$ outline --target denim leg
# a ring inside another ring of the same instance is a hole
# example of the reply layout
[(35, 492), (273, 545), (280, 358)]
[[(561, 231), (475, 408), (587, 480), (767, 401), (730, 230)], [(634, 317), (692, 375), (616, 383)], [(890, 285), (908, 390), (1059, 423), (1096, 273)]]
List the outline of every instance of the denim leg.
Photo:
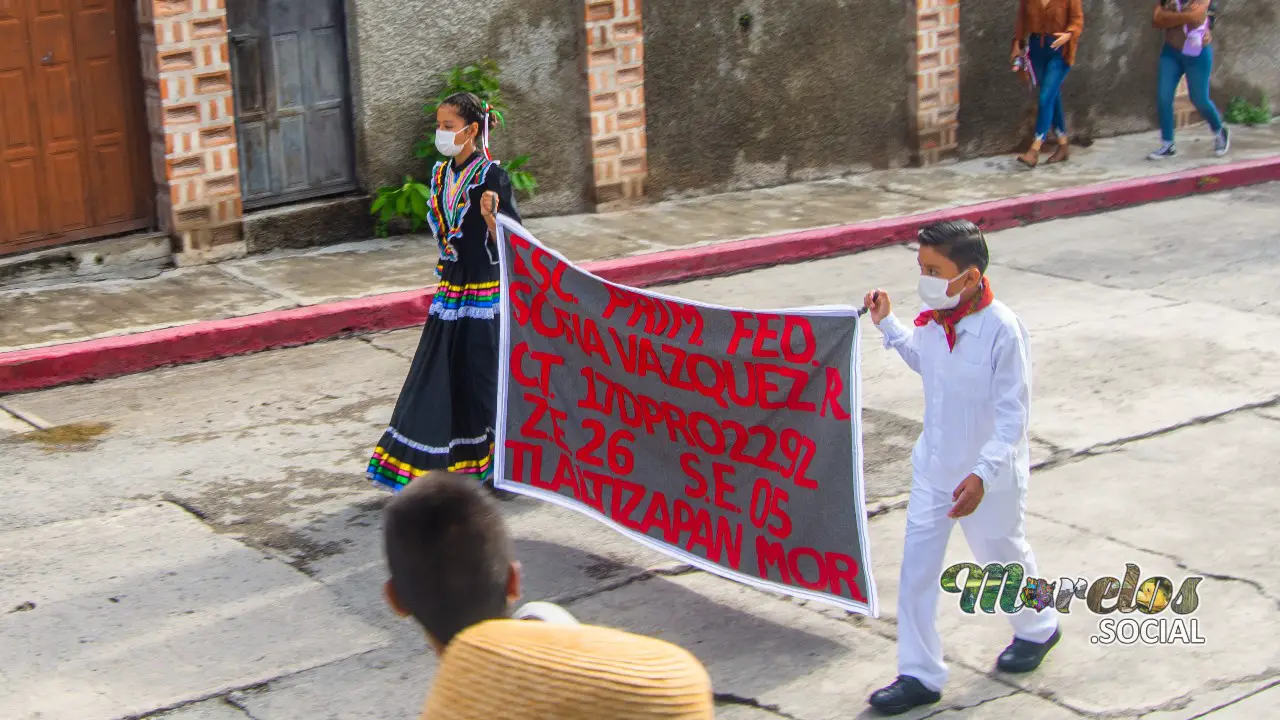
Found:
[[(1048, 62), (1049, 56), (1041, 46), (1041, 40), (1039, 36), (1033, 35), (1029, 38), (1029, 57), (1037, 84), (1037, 90), (1041, 93), (1038, 97), (1037, 110), (1034, 131), (1036, 138), (1042, 140), (1044, 135), (1048, 130), (1049, 123), (1041, 121), (1045, 116), (1046, 107), (1042, 100), (1042, 89), (1048, 69)], [(1049, 108), (1050, 115), (1053, 108)]]
[(1157, 107), (1162, 140), (1166, 143), (1173, 143), (1175, 124), (1173, 104), (1178, 85), (1184, 73), (1184, 57), (1180, 51), (1165, 43), (1161, 53), (1159, 63)]
[(1040, 49), (1043, 72), (1038, 70), (1039, 92), (1037, 116), (1035, 132), (1037, 139), (1043, 140), (1054, 124), (1065, 125), (1060, 120), (1062, 113), (1060, 105), (1060, 92), (1063, 81), (1069, 68), (1060, 52), (1052, 50), (1046, 46), (1043, 49), (1033, 46), (1032, 51), (1033, 60)]
[(1054, 106), (1053, 126), (1059, 138), (1066, 137), (1067, 133), (1061, 88), (1066, 76), (1070, 72), (1070, 67), (1060, 55), (1055, 59), (1063, 64), (1062, 79), (1059, 84), (1059, 90), (1056, 94)]
[(1184, 57), (1183, 63), (1187, 79), (1188, 93), (1193, 104), (1215, 133), (1221, 131), (1223, 123), (1221, 115), (1210, 97), (1210, 78), (1213, 66), (1213, 47), (1207, 44), (1198, 57)]

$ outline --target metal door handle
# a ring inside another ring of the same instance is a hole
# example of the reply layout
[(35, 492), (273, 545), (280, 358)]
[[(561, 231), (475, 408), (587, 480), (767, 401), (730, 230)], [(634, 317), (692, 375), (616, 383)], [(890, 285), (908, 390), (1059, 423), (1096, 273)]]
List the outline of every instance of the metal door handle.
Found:
[(52, 65), (54, 60), (54, 52), (50, 49), (41, 59), (41, 65)]

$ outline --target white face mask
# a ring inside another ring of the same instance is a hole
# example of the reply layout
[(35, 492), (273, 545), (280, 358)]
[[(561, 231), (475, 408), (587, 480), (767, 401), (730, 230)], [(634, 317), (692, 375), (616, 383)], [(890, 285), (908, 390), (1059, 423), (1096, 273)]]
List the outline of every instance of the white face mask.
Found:
[(954, 297), (947, 294), (950, 284), (963, 277), (964, 273), (949, 280), (940, 277), (920, 276), (918, 290), (920, 298), (930, 309), (939, 310), (947, 310), (955, 308), (959, 304), (960, 298), (959, 292)]
[(457, 157), (462, 151), (465, 145), (456, 143), (457, 136), (461, 131), (455, 131), (437, 130), (435, 137), (435, 145), (437, 150), (442, 154), (448, 157)]

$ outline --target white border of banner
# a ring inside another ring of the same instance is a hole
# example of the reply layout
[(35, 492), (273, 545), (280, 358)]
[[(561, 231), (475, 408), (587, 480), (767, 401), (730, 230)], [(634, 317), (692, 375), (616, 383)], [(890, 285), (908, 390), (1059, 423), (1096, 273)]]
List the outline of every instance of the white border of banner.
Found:
[[(497, 488), (541, 500), (585, 515), (610, 527), (619, 533), (647, 547), (710, 573), (763, 590), (836, 606), (854, 612), (879, 618), (879, 609), (869, 541), (862, 457), (862, 439), (853, 422), (849, 423), (854, 451), (854, 496), (857, 512), (862, 519), (858, 526), (867, 587), (870, 597), (868, 604), (846, 600), (758, 578), (709, 561), (620, 525), (606, 515), (560, 494), (509, 481), (505, 478), (507, 397), (510, 373), (510, 312), (508, 292), (509, 282), (506, 265), (506, 233), (509, 228), (562, 262), (568, 264), (599, 283), (653, 297), (715, 310), (741, 310), (756, 313), (791, 314), (799, 312), (822, 316), (857, 316), (858, 312), (853, 306), (837, 305), (781, 310), (754, 310), (709, 304), (618, 284), (599, 277), (570, 261), (557, 251), (541, 243), (531, 232), (505, 214), (499, 214), (497, 220), (499, 235), (497, 245), (501, 279), (499, 304), (500, 308), (500, 339), (497, 416), (501, 421), (495, 422), (494, 483)], [(853, 379), (850, 384), (851, 416), (862, 419), (860, 356), (862, 326), (858, 321), (850, 361)]]

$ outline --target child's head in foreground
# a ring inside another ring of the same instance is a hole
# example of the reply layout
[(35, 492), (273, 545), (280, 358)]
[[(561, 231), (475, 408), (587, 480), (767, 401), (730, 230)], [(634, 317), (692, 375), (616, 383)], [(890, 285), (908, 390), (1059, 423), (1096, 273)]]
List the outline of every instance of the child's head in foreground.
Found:
[(503, 519), (496, 505), (480, 491), (474, 477), (432, 471), (412, 481), (387, 506), (384, 512), (384, 548), (391, 576), (384, 587), (389, 604), (401, 616), (413, 616), (423, 627), (434, 648), (439, 652), (460, 632), (481, 621), (506, 617), (520, 594), (520, 568)]

